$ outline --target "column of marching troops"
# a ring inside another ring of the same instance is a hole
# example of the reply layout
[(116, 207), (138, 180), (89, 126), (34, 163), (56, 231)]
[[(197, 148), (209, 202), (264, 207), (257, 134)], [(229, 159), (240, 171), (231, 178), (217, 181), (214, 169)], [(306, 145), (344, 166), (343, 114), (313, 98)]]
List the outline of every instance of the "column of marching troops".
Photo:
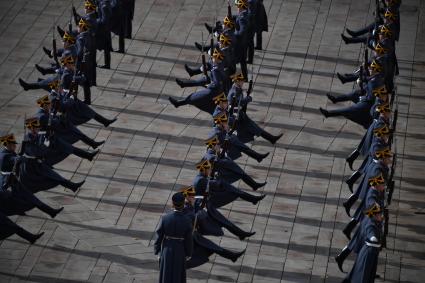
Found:
[[(56, 44), (55, 27), (53, 29), (52, 50), (43, 47), (44, 52), (53, 60), (49, 67), (34, 66), (41, 74), (50, 76), (31, 83), (18, 79), (25, 91), (32, 89), (43, 89), (49, 93), (37, 99), (38, 112), (24, 119), (24, 136), (18, 150), (16, 138), (13, 133), (2, 135), (0, 141), (2, 148), (0, 154), (0, 240), (4, 239), (16, 234), (31, 243), (35, 243), (44, 233), (33, 234), (10, 220), (7, 216), (22, 215), (35, 207), (53, 218), (62, 211), (63, 207), (56, 209), (43, 202), (36, 196), (37, 192), (48, 190), (60, 185), (76, 193), (85, 181), (72, 182), (56, 172), (53, 166), (72, 154), (91, 162), (98, 152), (97, 148), (105, 141), (95, 141), (76, 128), (92, 119), (106, 127), (115, 122), (116, 118), (111, 119), (105, 118), (89, 106), (91, 102), (90, 87), (96, 85), (96, 50), (103, 50), (105, 63), (101, 68), (110, 68), (112, 45), (111, 33), (118, 35), (119, 47), (117, 52), (125, 53), (125, 38), (131, 38), (131, 29), (135, 0), (84, 0), (84, 15), (79, 15), (73, 6), (71, 11), (73, 15), (66, 28), (56, 27), (64, 46), (58, 48)], [(79, 141), (91, 147), (93, 151), (81, 149), (72, 145)], [(83, 88), (84, 96), (83, 101), (78, 98), (78, 87)]]
[[(374, 13), (375, 19), (373, 23), (359, 30), (345, 29), (350, 36), (341, 35), (345, 44), (363, 43), (364, 49), (362, 64), (353, 74), (336, 74), (342, 83), (357, 81), (357, 85), (352, 92), (346, 95), (335, 96), (328, 94), (328, 99), (334, 103), (345, 101), (351, 101), (355, 103), (350, 106), (333, 110), (319, 109), (325, 117), (342, 116), (362, 126), (367, 130), (357, 147), (346, 159), (349, 166), (353, 171), (353, 162), (361, 155), (364, 159), (362, 163), (346, 181), (352, 195), (343, 203), (346, 213), (351, 219), (342, 231), (350, 241), (335, 258), (339, 269), (343, 272), (343, 264), (345, 260), (352, 252), (357, 254), (353, 267), (342, 282), (346, 283), (351, 282), (361, 283), (375, 282), (379, 253), (382, 248), (386, 248), (386, 240), (389, 220), (388, 211), (394, 188), (394, 175), (396, 164), (396, 152), (395, 135), (397, 119), (397, 95), (394, 80), (399, 73), (395, 50), (395, 42), (399, 40), (400, 24), (400, 17), (399, 8), (402, 0), (376, 0)], [(350, 213), (355, 207), (355, 213)], [(356, 181), (356, 188), (353, 192)]]

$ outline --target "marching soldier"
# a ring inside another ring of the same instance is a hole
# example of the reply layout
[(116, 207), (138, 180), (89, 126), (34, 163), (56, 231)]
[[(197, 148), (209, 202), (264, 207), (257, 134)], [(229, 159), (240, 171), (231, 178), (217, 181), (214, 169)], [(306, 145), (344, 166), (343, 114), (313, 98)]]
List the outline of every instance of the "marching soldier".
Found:
[(185, 201), (184, 195), (180, 192), (173, 194), (172, 201), (174, 210), (170, 213), (162, 217), (160, 224), (156, 232), (157, 237), (154, 246), (154, 251), (155, 255), (159, 255), (160, 273), (159, 283), (182, 283), (186, 282), (186, 262), (192, 255), (193, 247), (192, 224), (189, 218), (187, 218), (183, 212)]

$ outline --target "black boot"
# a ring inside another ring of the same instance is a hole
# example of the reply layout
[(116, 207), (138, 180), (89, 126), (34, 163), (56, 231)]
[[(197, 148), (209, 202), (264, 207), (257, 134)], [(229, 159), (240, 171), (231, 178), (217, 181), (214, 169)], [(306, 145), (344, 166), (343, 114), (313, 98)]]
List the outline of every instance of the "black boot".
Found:
[(203, 47), (200, 43), (196, 42), (194, 44), (197, 49), (202, 52), (204, 52), (204, 48)]
[(35, 67), (37, 70), (38, 71), (43, 75), (46, 75), (45, 69), (37, 64), (35, 64)]
[(98, 122), (102, 124), (106, 127), (107, 127), (111, 124), (115, 122), (118, 119), (116, 118), (112, 119), (108, 119), (96, 113), (94, 117), (94, 119)]
[(174, 107), (178, 108), (178, 107), (186, 104), (186, 100), (185, 99), (183, 100), (178, 100), (171, 97), (169, 97), (169, 101), (174, 105)]
[(49, 58), (53, 58), (52, 53), (53, 52), (45, 47), (44, 47), (42, 48), (44, 52)]
[(51, 209), (47, 212), (45, 213), (49, 214), (49, 215), (52, 219), (56, 217), (59, 213), (63, 211), (64, 207), (62, 207), (57, 209), (49, 208)]
[(260, 188), (267, 184), (267, 182), (262, 183), (258, 183), (252, 178), (249, 175), (245, 174), (244, 174), (242, 178), (242, 181), (252, 188), (255, 191)]
[(333, 102), (331, 103), (335, 103), (334, 104), (337, 102), (336, 98), (332, 95), (328, 93), (326, 95), (329, 100)]
[(186, 87), (184, 82), (180, 79), (176, 78), (175, 80), (178, 85), (182, 88)]
[(353, 218), (346, 226), (343, 230), (344, 235), (350, 240), (351, 240), (351, 234), (352, 230), (356, 227), (357, 223), (357, 221)]
[(353, 191), (353, 186), (356, 181), (361, 177), (362, 173), (358, 171), (356, 171), (345, 181), (349, 188), (352, 193)]
[(206, 28), (210, 35), (211, 34), (213, 33), (213, 27), (207, 23), (204, 23), (204, 24)]
[(40, 89), (41, 87), (37, 84), (31, 83), (27, 83), (20, 78), (18, 79), (19, 83), (23, 88), (26, 91), (33, 89)]
[(345, 260), (349, 255), (351, 252), (351, 251), (347, 246), (341, 251), (342, 252), (335, 257), (335, 261), (336, 261), (341, 272), (345, 272), (343, 270), (343, 264)]
[(80, 149), (76, 147), (73, 147), (73, 154), (81, 158), (86, 159), (90, 161), (92, 161), (96, 154), (98, 154), (99, 150), (96, 150), (92, 152), (87, 151)]
[(343, 202), (343, 205), (348, 216), (351, 217), (350, 212), (352, 206), (354, 205), (358, 198), (356, 195), (352, 194), (347, 200), (348, 201)]
[(350, 36), (355, 37), (359, 35), (355, 32), (347, 28), (346, 27), (346, 31)]
[(325, 118), (327, 118), (331, 115), (329, 115), (329, 111), (324, 109), (320, 107), (319, 109), (322, 114)]
[(104, 65), (100, 66), (99, 67), (103, 69), (110, 69), (111, 55), (111, 54), (109, 50), (105, 50), (104, 53)]
[(255, 196), (255, 199), (252, 203), (255, 205), (266, 197), (266, 196), (264, 193), (263, 195), (257, 196)]
[(347, 81), (345, 77), (339, 73), (337, 73), (337, 77), (338, 77), (342, 84), (345, 84)]
[(123, 34), (121, 35), (120, 33), (119, 38), (119, 48), (117, 52), (120, 53), (125, 53), (125, 39)]
[(105, 140), (101, 141), (97, 142), (98, 141), (93, 141), (90, 145), (93, 149), (97, 149), (97, 148), (105, 143)]
[(244, 240), (244, 239), (252, 236), (257, 233), (255, 232), (248, 232), (242, 231), (242, 233), (238, 235), (238, 236), (240, 240)]
[(261, 161), (269, 155), (269, 152), (264, 154), (261, 154), (249, 148), (246, 148), (242, 150), (243, 153), (256, 160), (260, 163)]
[(42, 232), (38, 234), (33, 234), (24, 229), (20, 227), (19, 227), (16, 232), (17, 235), (26, 240), (30, 243), (33, 244), (42, 236), (44, 235), (44, 232)]
[(82, 134), (80, 138), (81, 141), (85, 143), (85, 144), (90, 146), (94, 149), (98, 148), (100, 146), (105, 143), (105, 140), (98, 142), (94, 140), (83, 134)]
[(84, 103), (88, 105), (91, 105), (91, 91), (90, 87), (86, 82), (86, 85), (85, 83), (83, 87), (84, 95)]
[(74, 192), (76, 192), (85, 182), (84, 180), (80, 182), (77, 183), (69, 181), (69, 180), (66, 181), (61, 184), (62, 185), (67, 188)]
[(246, 250), (244, 249), (243, 251), (239, 252), (231, 252), (230, 257), (229, 259), (233, 262), (236, 262), (240, 256), (241, 257), (244, 254)]
[(197, 74), (186, 64), (184, 65), (185, 69), (189, 75), (191, 77)]
[(350, 169), (353, 170), (353, 164), (354, 162), (360, 154), (360, 152), (356, 149), (346, 158), (346, 162), (348, 163)]
[(244, 254), (245, 252), (245, 250), (244, 250), (240, 252), (234, 252), (227, 249), (221, 248), (221, 249), (216, 251), (217, 254), (223, 257), (232, 261), (232, 262), (236, 262), (238, 258)]
[(272, 144), (275, 144), (283, 135), (283, 133), (279, 134), (280, 135), (275, 136), (263, 130), (261, 134), (260, 135), (260, 136), (268, 141)]

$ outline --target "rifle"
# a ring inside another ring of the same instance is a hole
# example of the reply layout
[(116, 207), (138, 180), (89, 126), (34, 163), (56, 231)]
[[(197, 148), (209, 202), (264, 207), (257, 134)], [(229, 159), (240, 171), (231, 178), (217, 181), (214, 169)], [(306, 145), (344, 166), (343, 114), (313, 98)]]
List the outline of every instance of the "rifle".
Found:
[(55, 32), (54, 26), (53, 24), (52, 31), (52, 37), (53, 35), (52, 42), (52, 47), (53, 57), (55, 62), (58, 67), (60, 67), (60, 65), (57, 55), (57, 48)]
[(232, 19), (232, 13), (231, 9), (230, 0), (228, 0), (228, 7), (227, 16), (231, 21)]
[[(253, 90), (253, 67), (251, 66), (252, 70), (251, 68), (251, 79), (250, 79), (248, 88), (246, 96), (249, 97), (251, 94)], [(242, 111), (245, 113), (246, 113), (247, 109), (247, 102), (243, 107)]]
[(208, 73), (206, 61), (206, 57), (204, 51), (204, 46), (203, 35), (203, 31), (201, 34), (202, 40), (201, 38), (202, 42), (202, 47), (201, 54), (202, 64), (203, 72), (204, 76), (208, 79), (209, 78)]
[(386, 248), (387, 246), (387, 241), (386, 241), (388, 233), (389, 221), (389, 215), (388, 208), (384, 208), (384, 228), (383, 235), (381, 243), (382, 243), (382, 247)]
[(391, 203), (394, 190), (395, 185), (395, 181), (393, 180), (395, 172), (396, 164), (396, 155), (394, 155), (391, 167), (391, 171), (390, 175), (388, 179), (388, 183), (387, 187), (388, 191), (387, 202), (389, 206)]
[(390, 135), (388, 143), (390, 147), (391, 147), (391, 146), (393, 142), (396, 129), (396, 125), (398, 117), (398, 110), (397, 108), (394, 112), (393, 117), (393, 122), (391, 126), (391, 135)]

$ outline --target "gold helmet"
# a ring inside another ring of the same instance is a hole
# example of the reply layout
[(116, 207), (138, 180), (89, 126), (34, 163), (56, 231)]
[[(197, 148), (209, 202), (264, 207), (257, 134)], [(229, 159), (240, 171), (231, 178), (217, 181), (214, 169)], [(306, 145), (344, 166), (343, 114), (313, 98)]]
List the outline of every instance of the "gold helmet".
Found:
[(233, 19), (228, 16), (226, 16), (223, 21), (224, 26), (229, 29), (231, 29), (235, 28), (235, 24), (233, 20)]
[(221, 112), (214, 116), (213, 119), (215, 124), (220, 124), (227, 123), (228, 119), (226, 112), (222, 111), (224, 112)]
[(196, 168), (198, 171), (205, 172), (207, 170), (212, 168), (212, 166), (211, 162), (207, 159), (203, 158), (201, 161), (196, 164)]
[(382, 210), (379, 204), (375, 202), (374, 204), (370, 206), (367, 210), (364, 211), (364, 214), (368, 216), (370, 218), (377, 214), (381, 213), (382, 211)]
[(226, 96), (224, 92), (221, 92), (221, 93), (214, 97), (213, 98), (214, 103), (217, 105), (221, 102), (226, 102), (228, 101)]
[(50, 98), (49, 100), (49, 95), (45, 95), (40, 98), (38, 99), (37, 100), (36, 102), (39, 107), (42, 107), (46, 105), (50, 105), (51, 103)]
[(244, 81), (244, 79), (245, 79), (242, 73), (238, 73), (236, 74), (231, 77), (233, 83), (234, 82)]
[(204, 141), (204, 142), (208, 149), (209, 148), (214, 148), (218, 143), (219, 145), (219, 141), (217, 135), (215, 135), (211, 137)]
[(60, 61), (63, 66), (69, 64), (74, 64), (75, 62), (72, 56), (70, 55), (62, 57)]
[(384, 14), (384, 18), (389, 19), (387, 20), (395, 21), (397, 16), (391, 9), (386, 9)]
[(379, 30), (379, 34), (381, 34), (385, 37), (388, 38), (392, 37), (393, 33), (393, 31), (386, 25), (382, 25)]
[(96, 7), (97, 8), (94, 2), (90, 0), (85, 0), (84, 5), (84, 9), (89, 10), (87, 11), (92, 12), (96, 11)]
[(237, 8), (244, 9), (248, 9), (248, 5), (247, 0), (235, 0), (235, 6), (236, 4)]
[(231, 41), (230, 37), (227, 36), (222, 33), (221, 35), (220, 33), (219, 39), (220, 43), (225, 46), (229, 46), (230, 45), (232, 41)]
[(196, 193), (194, 186), (186, 186), (188, 187), (184, 187), (180, 189), (180, 191), (185, 197), (186, 199), (189, 196), (194, 196)]
[(390, 113), (391, 111), (391, 109), (389, 103), (384, 103), (377, 105), (375, 110), (379, 113)]
[(55, 90), (59, 87), (60, 81), (58, 80), (54, 80), (50, 82), (49, 81), (48, 85), (50, 89)]
[(374, 48), (375, 52), (379, 55), (383, 55), (387, 53), (389, 50), (388, 48), (384, 48), (382, 44), (378, 42)]
[(391, 148), (387, 147), (381, 150), (376, 150), (374, 153), (375, 157), (378, 159), (382, 159), (390, 157), (394, 156), (393, 155), (393, 154), (390, 149)]
[(224, 55), (219, 49), (215, 48), (213, 52), (212, 56), (214, 59), (222, 61), (224, 59)]
[(78, 25), (80, 29), (80, 30), (85, 31), (87, 31), (90, 27), (90, 25), (88, 21), (82, 18), (81, 18), (78, 24)]
[(385, 85), (378, 87), (373, 89), (372, 92), (372, 93), (374, 96), (379, 98), (382, 99), (387, 96), (388, 96), (389, 93), (388, 92)]
[(67, 31), (65, 31), (62, 40), (63, 38), (63, 42), (65, 42), (71, 44), (71, 45), (76, 43), (76, 39), (74, 35), (73, 35)]
[(385, 124), (381, 127), (377, 128), (373, 130), (374, 135), (379, 138), (385, 135), (389, 135), (390, 134), (390, 130), (387, 124)]
[(369, 185), (375, 187), (375, 186), (385, 184), (385, 180), (382, 174), (382, 173), (379, 175), (368, 179), (368, 181)]
[(33, 118), (29, 118), (25, 120), (25, 126), (29, 129), (39, 128), (41, 127), (39, 119), (36, 117), (31, 117)]
[(4, 136), (1, 136), (0, 139), (0, 144), (4, 145), (2, 146), (7, 146), (9, 144), (17, 144), (16, 140), (13, 134), (8, 134)]
[(370, 68), (375, 72), (380, 73), (383, 71), (383, 67), (375, 58), (370, 64)]

